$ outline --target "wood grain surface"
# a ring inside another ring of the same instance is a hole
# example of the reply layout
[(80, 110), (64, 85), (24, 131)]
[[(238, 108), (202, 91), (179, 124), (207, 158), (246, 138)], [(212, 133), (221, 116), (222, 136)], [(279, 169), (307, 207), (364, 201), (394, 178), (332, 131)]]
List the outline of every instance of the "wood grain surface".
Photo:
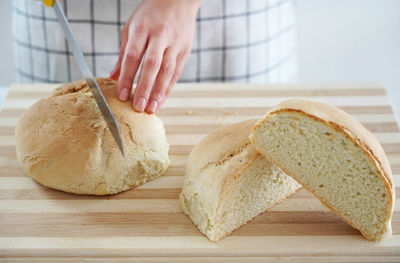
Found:
[(397, 196), (400, 196), (400, 132), (384, 89), (380, 84), (251, 85), (247, 84), (180, 84), (175, 87), (168, 100), (157, 114), (164, 122), (170, 147), (171, 166), (162, 177), (139, 187), (116, 195), (102, 197), (73, 195), (43, 187), (24, 175), (16, 159), (14, 136), (15, 125), (21, 113), (39, 99), (48, 96), (56, 86), (46, 84), (12, 85), (0, 117), (0, 261), (5, 262), (206, 262), (361, 262), (400, 262), (400, 201), (397, 197), (392, 223), (394, 235), (390, 238), (379, 243), (367, 241), (358, 232), (328, 210), (306, 190), (302, 189), (269, 211), (260, 215), (218, 243), (213, 243), (203, 236), (181, 210), (177, 199), (182, 185), (186, 159), (193, 146), (209, 133), (224, 125), (262, 116), (269, 108), (283, 100), (292, 97), (313, 99), (337, 106), (354, 116), (378, 138), (387, 154), (392, 167)]

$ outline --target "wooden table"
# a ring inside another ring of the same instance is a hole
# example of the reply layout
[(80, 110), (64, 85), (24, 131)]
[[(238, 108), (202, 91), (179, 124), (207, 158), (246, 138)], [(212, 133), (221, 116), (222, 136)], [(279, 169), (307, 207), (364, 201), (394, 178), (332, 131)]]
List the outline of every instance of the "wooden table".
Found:
[(246, 262), (284, 261), (288, 260), (302, 262), (372, 262), (381, 261), (400, 262), (400, 201), (398, 197), (392, 223), (394, 234), (391, 238), (380, 243), (368, 242), (358, 232), (326, 209), (309, 193), (303, 189), (268, 212), (259, 216), (218, 243), (214, 243), (205, 238), (182, 212), (178, 200), (184, 174), (185, 161), (189, 152), (206, 134), (223, 125), (261, 116), (272, 106), (289, 97), (304, 97), (329, 103), (339, 107), (351, 114), (374, 133), (385, 149), (393, 170), (397, 196), (400, 188), (400, 132), (384, 89), (381, 85), (369, 84), (270, 85), (192, 84), (182, 84), (176, 86), (169, 99), (157, 115), (164, 121), (170, 146), (171, 165), (163, 177), (135, 189), (114, 196), (98, 197), (73, 195), (45, 188), (24, 175), (17, 163), (14, 142), (14, 130), (19, 115), (38, 99), (47, 96), (55, 85), (12, 85), (0, 117), (0, 256), (7, 257), (9, 262), (53, 262), (61, 259), (65, 262), (148, 262)]

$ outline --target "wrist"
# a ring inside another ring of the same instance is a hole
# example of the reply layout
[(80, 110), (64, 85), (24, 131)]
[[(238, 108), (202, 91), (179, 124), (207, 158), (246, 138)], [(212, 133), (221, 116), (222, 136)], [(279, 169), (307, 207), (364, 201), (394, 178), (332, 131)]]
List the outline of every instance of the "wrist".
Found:
[(202, 0), (191, 0), (189, 1), (193, 2), (193, 3), (198, 9), (200, 7)]
[(197, 12), (200, 7), (202, 0), (184, 0), (184, 2), (189, 4), (191, 8), (192, 12), (193, 10), (196, 15), (197, 13)]
[(197, 15), (198, 12), (202, 2), (202, 0), (189, 0), (192, 2), (193, 8), (192, 7), (193, 13), (193, 18), (196, 19)]

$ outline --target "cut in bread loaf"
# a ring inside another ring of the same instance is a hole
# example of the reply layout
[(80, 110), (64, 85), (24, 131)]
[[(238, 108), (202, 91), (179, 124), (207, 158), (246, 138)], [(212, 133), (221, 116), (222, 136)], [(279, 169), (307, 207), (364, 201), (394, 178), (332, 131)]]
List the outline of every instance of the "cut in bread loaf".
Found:
[(367, 239), (377, 241), (391, 234), (391, 217), (394, 205), (394, 189), (392, 181), (390, 165), (381, 146), (374, 136), (355, 119), (340, 109), (318, 102), (299, 100), (288, 100), (271, 109), (255, 126), (251, 134), (250, 139), (258, 151), (309, 190), (326, 206), (362, 233)]
[(260, 154), (256, 152), (254, 146), (250, 144), (248, 137), (252, 128), (257, 120), (250, 120), (222, 128), (204, 138), (193, 150), (189, 155), (186, 170), (186, 175), (180, 199), (183, 210), (192, 220), (201, 232), (213, 241), (217, 241), (256, 216), (270, 208), (296, 191), (300, 186), (295, 180), (285, 174)]
[(71, 193), (101, 195), (117, 193), (142, 184), (158, 177), (167, 169), (169, 163), (168, 154), (168, 145), (163, 124), (154, 114), (137, 113), (132, 108), (130, 102), (120, 102), (116, 96), (116, 81), (109, 79), (98, 79), (99, 84), (109, 105), (115, 116), (120, 128), (125, 150), (125, 157), (123, 157), (110, 132), (104, 120), (89, 88), (84, 80), (68, 83), (54, 90), (51, 96), (40, 100), (23, 113), (16, 127), (16, 149), (19, 162), (25, 173), (33, 179), (46, 186)]

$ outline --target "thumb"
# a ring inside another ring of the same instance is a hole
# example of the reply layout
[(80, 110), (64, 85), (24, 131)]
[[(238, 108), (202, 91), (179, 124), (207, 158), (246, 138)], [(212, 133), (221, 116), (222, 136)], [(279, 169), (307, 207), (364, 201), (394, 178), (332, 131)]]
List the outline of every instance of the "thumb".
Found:
[(119, 62), (109, 74), (108, 77), (115, 80), (118, 80), (120, 74), (121, 68), (121, 66)]

